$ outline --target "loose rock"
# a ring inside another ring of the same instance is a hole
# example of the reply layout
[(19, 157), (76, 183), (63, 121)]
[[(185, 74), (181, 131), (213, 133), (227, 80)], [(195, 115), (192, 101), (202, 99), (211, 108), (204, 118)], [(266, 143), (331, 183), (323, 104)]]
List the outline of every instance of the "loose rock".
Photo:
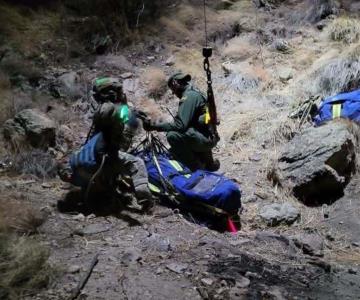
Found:
[(323, 256), (324, 243), (323, 240), (320, 235), (313, 233), (309, 233), (311, 234), (301, 234), (294, 237), (293, 240), (295, 244), (298, 248), (302, 249), (303, 253), (312, 256)]
[(286, 203), (282, 204), (274, 203), (276, 204), (267, 205), (262, 208), (259, 213), (260, 217), (266, 221), (268, 225), (273, 226), (279, 225), (281, 223), (291, 224), (296, 221), (299, 217), (300, 213), (297, 208), (296, 208), (292, 205), (290, 203)]
[(165, 268), (169, 269), (169, 270), (179, 274), (183, 273), (188, 267), (188, 264), (176, 263), (171, 263), (165, 266), (167, 267)]
[(202, 280), (201, 278), (201, 282), (205, 285), (210, 286), (215, 282), (210, 278), (204, 278)]
[(175, 57), (173, 56), (171, 56), (166, 60), (165, 65), (168, 66), (173, 66), (175, 63)]
[(284, 68), (280, 68), (278, 72), (279, 78), (281, 82), (286, 83), (288, 81), (293, 78), (293, 72), (294, 72), (292, 68), (282, 67)]

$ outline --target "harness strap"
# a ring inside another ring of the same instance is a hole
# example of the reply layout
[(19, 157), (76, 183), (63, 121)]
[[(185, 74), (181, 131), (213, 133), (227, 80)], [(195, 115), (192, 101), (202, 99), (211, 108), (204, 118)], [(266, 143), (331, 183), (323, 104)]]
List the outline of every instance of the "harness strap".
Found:
[(332, 107), (332, 117), (333, 119), (340, 118), (341, 116), (342, 104), (334, 104)]

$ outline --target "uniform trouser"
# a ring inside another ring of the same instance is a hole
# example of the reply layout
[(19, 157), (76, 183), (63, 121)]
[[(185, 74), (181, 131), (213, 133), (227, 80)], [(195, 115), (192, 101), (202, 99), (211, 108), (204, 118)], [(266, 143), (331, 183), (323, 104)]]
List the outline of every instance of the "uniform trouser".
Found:
[(144, 161), (140, 158), (125, 152), (117, 151), (117, 155), (109, 155), (108, 159), (106, 160), (102, 174), (102, 176), (105, 180), (109, 180), (109, 178), (116, 178), (120, 174), (130, 176), (132, 180), (135, 191), (136, 196), (142, 198), (143, 194), (148, 192), (148, 175), (146, 167)]
[[(116, 151), (114, 154), (110, 154), (105, 161), (102, 169), (92, 186), (93, 190), (103, 191), (113, 184), (115, 179), (117, 178), (119, 174), (129, 176), (132, 180), (136, 196), (140, 198), (148, 197), (150, 193), (148, 186), (148, 176), (146, 167), (144, 161), (141, 159), (128, 153), (120, 151)], [(81, 177), (79, 182), (88, 183), (100, 166), (98, 166), (94, 169), (87, 169), (80, 167), (75, 171), (77, 178)], [(70, 165), (63, 165), (63, 169), (58, 173), (71, 171)]]
[(202, 165), (200, 159), (201, 157), (206, 159), (208, 155), (212, 160), (212, 148), (215, 146), (212, 140), (203, 135), (202, 133), (193, 128), (189, 128), (185, 133), (171, 131), (167, 133), (167, 140), (171, 147), (171, 152), (175, 155), (178, 160), (187, 166), (191, 169), (199, 169)]

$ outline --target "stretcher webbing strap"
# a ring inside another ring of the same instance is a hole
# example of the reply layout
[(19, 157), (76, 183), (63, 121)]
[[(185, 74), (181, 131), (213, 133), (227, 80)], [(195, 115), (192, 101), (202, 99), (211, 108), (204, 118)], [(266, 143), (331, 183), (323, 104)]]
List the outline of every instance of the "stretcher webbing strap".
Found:
[(334, 104), (332, 107), (332, 115), (333, 119), (338, 118), (342, 117), (341, 116), (341, 108), (342, 110), (341, 104)]

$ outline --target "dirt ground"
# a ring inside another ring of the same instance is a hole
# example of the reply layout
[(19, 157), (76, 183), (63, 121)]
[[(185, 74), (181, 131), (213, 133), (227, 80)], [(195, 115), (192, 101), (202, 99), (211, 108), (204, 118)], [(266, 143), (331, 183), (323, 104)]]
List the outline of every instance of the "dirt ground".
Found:
[[(141, 216), (128, 212), (121, 216), (96, 217), (92, 215), (85, 216), (81, 214), (60, 214), (56, 208), (57, 200), (67, 193), (66, 186), (56, 181), (48, 182), (41, 187), (38, 183), (20, 179), (16, 184), (17, 191), (30, 195), (30, 201), (48, 215), (47, 221), (39, 230), (39, 237), (51, 250), (50, 262), (61, 270), (62, 275), (53, 282), (51, 288), (29, 299), (68, 299), (70, 293), (84, 275), (95, 255), (99, 254), (99, 261), (81, 295), (80, 299), (257, 299), (355, 299), (360, 292), (360, 276), (354, 268), (356, 249), (350, 240), (346, 243), (336, 236), (335, 240), (327, 243), (327, 253), (341, 241), (345, 247), (340, 254), (344, 256), (333, 259), (329, 253), (322, 257), (311, 257), (303, 254), (289, 238), (289, 233), (282, 230), (242, 230), (236, 235), (214, 231), (187, 215), (163, 206), (156, 206), (154, 214)], [(348, 233), (346, 229), (338, 228), (339, 221), (345, 226), (351, 223), (346, 221), (349, 217), (330, 212), (330, 229)], [(347, 257), (351, 252), (354, 262)]]

